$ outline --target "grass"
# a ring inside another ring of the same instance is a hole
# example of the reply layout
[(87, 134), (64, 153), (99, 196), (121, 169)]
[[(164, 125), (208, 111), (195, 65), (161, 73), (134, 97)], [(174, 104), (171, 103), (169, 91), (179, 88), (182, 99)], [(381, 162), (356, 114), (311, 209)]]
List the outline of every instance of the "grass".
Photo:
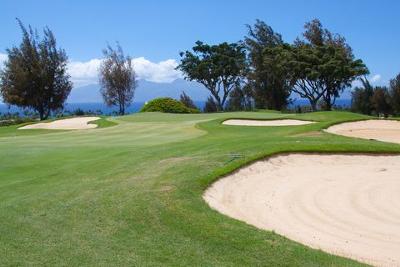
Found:
[[(274, 233), (257, 229), (244, 223), (222, 215), (209, 208), (202, 198), (202, 193), (213, 181), (243, 165), (272, 154), (291, 151), (400, 153), (400, 145), (337, 136), (319, 131), (324, 128), (337, 122), (364, 119), (368, 117), (344, 112), (322, 112), (298, 115), (266, 112), (240, 112), (234, 113), (200, 114), (181, 114), (143, 113), (96, 122), (100, 125), (118, 124), (113, 126), (81, 131), (20, 131), (15, 127), (0, 127), (0, 266), (261, 266), (361, 266), (360, 263), (306, 247)], [(291, 127), (245, 127), (220, 125), (226, 118), (249, 118), (258, 119), (291, 118), (318, 121), (314, 124)], [(242, 157), (231, 157), (235, 153)]]

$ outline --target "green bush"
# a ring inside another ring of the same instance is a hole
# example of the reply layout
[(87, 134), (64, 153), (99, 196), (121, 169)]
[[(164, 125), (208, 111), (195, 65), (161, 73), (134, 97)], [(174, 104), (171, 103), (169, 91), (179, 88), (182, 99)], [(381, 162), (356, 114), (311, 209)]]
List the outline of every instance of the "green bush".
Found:
[(4, 120), (0, 118), (0, 127), (7, 126), (15, 125), (34, 121), (33, 119), (29, 118), (21, 118), (17, 117), (19, 118), (4, 119)]
[(152, 100), (145, 104), (141, 110), (141, 112), (155, 112), (174, 113), (199, 113), (199, 110), (191, 108), (186, 107), (183, 103), (177, 100), (167, 97), (163, 97), (165, 98), (157, 98)]

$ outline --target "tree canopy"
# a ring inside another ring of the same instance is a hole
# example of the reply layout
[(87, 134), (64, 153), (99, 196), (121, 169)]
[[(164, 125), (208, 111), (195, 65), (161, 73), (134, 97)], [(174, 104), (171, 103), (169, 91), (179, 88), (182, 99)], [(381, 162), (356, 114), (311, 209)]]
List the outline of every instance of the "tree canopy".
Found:
[(394, 114), (399, 115), (400, 115), (400, 74), (398, 74), (395, 78), (390, 80), (389, 90), (390, 100), (390, 101)]
[(70, 77), (67, 73), (67, 56), (64, 50), (57, 47), (55, 36), (49, 28), (43, 29), (43, 37), (41, 40), (36, 30), (35, 32), (29, 25), (28, 29), (18, 20), (19, 25), (23, 35), (21, 44), (6, 50), (9, 59), (4, 63), (4, 68), (0, 73), (0, 93), (5, 103), (24, 108), (30, 108), (38, 112), (41, 120), (48, 118), (51, 112), (62, 109), (65, 102), (72, 88)]
[(100, 67), (99, 78), (101, 87), (100, 91), (106, 104), (109, 106), (117, 105), (119, 108), (119, 114), (124, 116), (127, 107), (132, 103), (137, 83), (135, 71), (134, 71), (131, 58), (125, 55), (120, 45), (118, 44), (116, 49), (109, 46), (103, 51), (104, 59)]
[(305, 39), (298, 38), (293, 46), (291, 57), (288, 62), (291, 70), (292, 76), (293, 91), (299, 94), (300, 96), (309, 100), (313, 110), (316, 110), (318, 101), (323, 100), (327, 110), (330, 110), (336, 99), (346, 88), (350, 87), (354, 80), (368, 73), (368, 69), (360, 59), (355, 59), (350, 47), (346, 42), (345, 38), (337, 34), (333, 34), (328, 30), (323, 27), (319, 20), (314, 20), (305, 24), (305, 31), (303, 35)]
[(185, 79), (198, 82), (205, 86), (210, 92), (216, 103), (218, 111), (222, 111), (224, 109), (226, 101), (231, 91), (237, 86), (239, 86), (245, 74), (246, 62), (244, 47), (242, 45), (235, 43), (226, 43), (226, 42), (216, 45), (209, 45), (197, 40), (196, 44), (191, 51), (187, 51), (180, 54), (182, 58), (180, 65), (176, 68), (183, 72), (185, 76)]
[(287, 106), (289, 102), (289, 98), (291, 89), (288, 82), (287, 70), (283, 68), (276, 49), (284, 45), (282, 37), (263, 21), (257, 20), (254, 26), (247, 25), (248, 31), (248, 35), (244, 38), (244, 43), (248, 52), (249, 70), (247, 76), (248, 83), (252, 88), (256, 108), (264, 108), (281, 110)]

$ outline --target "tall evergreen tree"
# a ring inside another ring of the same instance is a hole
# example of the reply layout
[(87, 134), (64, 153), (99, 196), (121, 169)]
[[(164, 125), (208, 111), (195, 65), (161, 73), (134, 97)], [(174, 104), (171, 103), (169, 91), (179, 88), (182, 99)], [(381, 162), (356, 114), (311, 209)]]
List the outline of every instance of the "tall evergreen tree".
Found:
[(181, 102), (187, 107), (193, 109), (197, 109), (197, 107), (194, 103), (192, 99), (191, 99), (189, 95), (187, 95), (183, 90), (182, 93), (180, 96), (180, 102)]
[(362, 87), (356, 87), (352, 93), (351, 106), (352, 110), (363, 114), (370, 115), (373, 113), (374, 108), (372, 102), (372, 98), (374, 94), (374, 88), (366, 78), (362, 78), (364, 79), (361, 79), (362, 85)]
[(232, 90), (227, 104), (227, 110), (232, 111), (237, 111), (250, 110), (253, 108), (253, 104), (251, 87), (248, 84), (240, 88), (239, 86)]
[(6, 50), (9, 59), (4, 63), (4, 68), (0, 73), (0, 93), (4, 102), (13, 105), (24, 108), (30, 108), (38, 112), (41, 120), (47, 119), (51, 112), (62, 109), (65, 102), (72, 88), (70, 77), (67, 73), (67, 56), (64, 50), (57, 47), (55, 36), (49, 28), (43, 29), (43, 36), (42, 40), (37, 33), (29, 25), (28, 30), (19, 19), (18, 22), (23, 35), (21, 44)]
[(389, 91), (390, 98), (390, 102), (392, 107), (393, 113), (396, 115), (400, 115), (400, 74), (398, 74), (394, 79), (390, 80)]
[(284, 44), (283, 40), (280, 34), (275, 32), (271, 27), (261, 20), (257, 20), (254, 26), (247, 25), (248, 31), (248, 35), (244, 38), (244, 43), (248, 51), (248, 57), (250, 65), (249, 71), (247, 76), (249, 85), (252, 87), (256, 108), (265, 108), (279, 110), (283, 109), (289, 104), (290, 89), (287, 74), (281, 67), (278, 55), (273, 48), (281, 46)]
[(377, 115), (384, 115), (386, 118), (391, 112), (390, 97), (388, 91), (389, 90), (385, 87), (376, 87), (374, 91), (374, 93), (372, 97), (372, 104)]
[(100, 67), (99, 78), (101, 87), (100, 91), (106, 104), (109, 106), (117, 105), (119, 108), (119, 114), (124, 115), (128, 106), (132, 103), (137, 83), (135, 71), (134, 71), (131, 58), (125, 55), (120, 45), (118, 44), (116, 50), (109, 45), (103, 52), (105, 58), (104, 59)]

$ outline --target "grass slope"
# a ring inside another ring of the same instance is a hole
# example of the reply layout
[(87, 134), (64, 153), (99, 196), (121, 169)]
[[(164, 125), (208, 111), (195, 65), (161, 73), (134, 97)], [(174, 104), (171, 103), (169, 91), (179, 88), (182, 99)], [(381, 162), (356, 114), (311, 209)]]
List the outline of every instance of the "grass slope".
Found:
[[(280, 152), (301, 151), (372, 152), (400, 152), (400, 145), (336, 136), (320, 132), (323, 127), (342, 121), (364, 119), (364, 116), (342, 112), (323, 112), (301, 115), (290, 115), (264, 112), (245, 113), (193, 114), (179, 115), (152, 113), (145, 113), (111, 119), (115, 126), (82, 131), (28, 131), (21, 135), (15, 127), (0, 127), (0, 266), (7, 266), (128, 266), (314, 266), (359, 266), (356, 262), (311, 249), (271, 232), (263, 231), (222, 215), (210, 209), (202, 199), (203, 190), (218, 177), (256, 159)], [(221, 121), (228, 118), (245, 118), (264, 119), (290, 118), (320, 121), (311, 125), (288, 127), (245, 127), (220, 125)], [(243, 158), (233, 159), (231, 153), (242, 154)]]

